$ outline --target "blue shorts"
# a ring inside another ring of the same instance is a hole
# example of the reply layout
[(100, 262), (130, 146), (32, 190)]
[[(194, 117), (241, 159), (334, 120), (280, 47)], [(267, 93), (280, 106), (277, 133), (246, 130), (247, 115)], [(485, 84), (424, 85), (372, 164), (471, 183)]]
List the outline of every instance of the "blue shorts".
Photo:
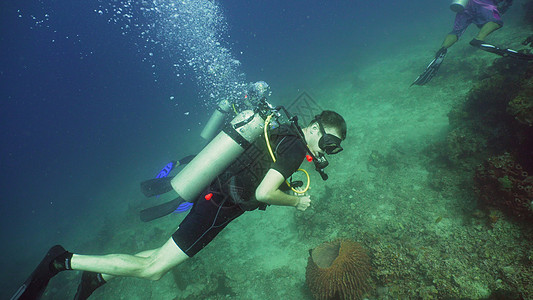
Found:
[(473, 23), (480, 27), (484, 25), (489, 22), (493, 22), (503, 26), (503, 22), (497, 7), (492, 0), (470, 0), (466, 7), (464, 11), (456, 14), (456, 16), (453, 30), (449, 33), (455, 35), (459, 38), (465, 31), (469, 25)]

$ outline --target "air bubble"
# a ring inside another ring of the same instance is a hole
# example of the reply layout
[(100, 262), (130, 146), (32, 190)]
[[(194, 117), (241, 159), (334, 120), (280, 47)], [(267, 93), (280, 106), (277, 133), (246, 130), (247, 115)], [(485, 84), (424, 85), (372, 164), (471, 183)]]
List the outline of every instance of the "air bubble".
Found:
[(168, 55), (176, 69), (176, 77), (184, 76), (183, 69), (188, 68), (192, 69), (203, 99), (211, 103), (224, 99), (238, 100), (244, 88), (244, 74), (239, 70), (240, 62), (234, 58), (222, 39), (227, 37), (227, 25), (221, 9), (215, 1), (195, 0), (179, 1), (169, 0), (147, 1), (118, 0), (109, 2), (101, 2), (101, 6), (97, 12), (102, 15), (106, 11), (110, 16), (108, 22), (118, 24), (122, 29), (122, 35), (133, 33), (137, 35), (140, 40), (138, 49), (144, 50), (145, 61), (152, 61), (154, 57), (153, 51), (155, 46), (162, 50), (162, 55)]

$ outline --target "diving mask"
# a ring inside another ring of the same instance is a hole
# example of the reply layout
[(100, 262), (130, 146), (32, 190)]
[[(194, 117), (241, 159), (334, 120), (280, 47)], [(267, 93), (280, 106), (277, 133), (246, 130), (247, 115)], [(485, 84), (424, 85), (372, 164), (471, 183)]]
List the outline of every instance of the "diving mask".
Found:
[(336, 136), (331, 134), (326, 133), (324, 128), (320, 120), (316, 118), (316, 122), (318, 123), (322, 136), (319, 140), (318, 144), (320, 149), (324, 151), (329, 155), (336, 154), (342, 151), (343, 149), (340, 144), (342, 140)]

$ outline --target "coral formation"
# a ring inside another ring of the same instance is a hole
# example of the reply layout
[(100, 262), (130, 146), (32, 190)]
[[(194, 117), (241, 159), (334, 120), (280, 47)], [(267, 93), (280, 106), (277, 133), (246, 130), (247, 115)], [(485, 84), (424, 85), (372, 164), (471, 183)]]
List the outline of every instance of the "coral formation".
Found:
[[(532, 177), (528, 177), (526, 169), (533, 169), (533, 89), (533, 66), (514, 60), (501, 58), (495, 60), (492, 66), (481, 76), (482, 80), (471, 89), (465, 102), (457, 105), (449, 114), (451, 129), (447, 136), (445, 152), (443, 156), (456, 166), (475, 171), (475, 187), (481, 203), (489, 207), (500, 209), (521, 219), (532, 219), (531, 201), (533, 197), (531, 193)], [(509, 154), (498, 155), (505, 152), (514, 153), (514, 157)]]
[[(449, 114), (451, 129), (447, 136), (445, 157), (455, 165), (471, 170), (473, 166), (483, 164), (476, 169), (475, 179), (475, 187), (481, 202), (487, 206), (500, 209), (520, 218), (531, 218), (531, 203), (532, 195), (527, 190), (532, 183), (527, 183), (527, 171), (515, 169), (520, 168), (526, 169), (533, 168), (533, 160), (531, 156), (533, 145), (533, 67), (514, 60), (501, 58), (495, 60), (492, 66), (481, 76), (482, 80), (471, 89), (465, 102), (455, 106)], [(505, 152), (515, 153), (515, 158), (508, 154), (495, 156)], [(521, 163), (517, 163), (517, 158)]]
[(366, 250), (358, 243), (345, 239), (340, 239), (333, 241), (324, 243), (311, 250), (306, 271), (306, 281), (313, 295), (317, 299), (361, 299), (362, 295), (368, 290), (369, 286), (368, 281), (370, 273), (370, 260), (366, 253)]
[(501, 153), (515, 147), (525, 139), (521, 137), (527, 137), (531, 130), (531, 123), (533, 119), (533, 67), (516, 60), (501, 58), (494, 60), (493, 65), (480, 75), (481, 79), (470, 91), (465, 101), (454, 106), (448, 115), (451, 128), (447, 138), (447, 144), (443, 151), (444, 156), (454, 165), (469, 168), (480, 163), (488, 157), (495, 154)]
[(497, 74), (484, 79), (471, 90), (465, 102), (455, 106), (448, 115), (451, 129), (447, 137), (446, 147), (440, 151), (445, 151), (444, 155), (453, 165), (469, 168), (480, 163), (485, 158), (492, 153), (501, 152), (513, 137), (513, 118), (506, 113), (507, 104), (516, 96), (519, 89), (519, 80)]
[(447, 151), (448, 157), (452, 162), (456, 162), (463, 161), (480, 153), (486, 148), (487, 141), (481, 136), (475, 134), (471, 131), (463, 128), (455, 128), (449, 132), (446, 139), (447, 143)]
[(524, 84), (522, 89), (518, 95), (514, 99), (510, 101), (507, 108), (507, 112), (515, 117), (516, 120), (521, 123), (528, 126), (533, 126), (533, 78), (529, 78), (529, 80)]
[[(491, 299), (492, 294), (503, 291), (507, 294), (517, 293), (521, 296), (509, 299), (533, 299), (533, 248), (533, 231), (527, 224), (512, 222), (505, 216), (494, 211), (475, 210), (477, 204), (473, 189), (472, 173), (440, 168), (441, 191), (435, 191), (429, 188), (416, 189), (411, 183), (420, 182), (420, 178), (409, 176), (404, 167), (393, 172), (375, 173), (374, 181), (349, 175), (344, 181), (330, 184), (315, 202), (312, 210), (295, 214), (301, 239), (319, 244), (325, 236), (356, 236), (359, 242), (364, 245), (371, 257), (370, 288), (362, 297), (370, 299)], [(434, 163), (422, 162), (435, 169)], [(420, 156), (412, 156), (420, 161)], [(405, 161), (412, 162), (406, 156)], [(428, 173), (429, 178), (435, 173)]]
[(521, 219), (526, 219), (533, 220), (533, 176), (529, 176), (529, 172), (522, 167), (511, 154), (507, 153), (491, 158), (486, 161), (477, 169), (474, 177), (475, 187), (480, 199), (484, 205), (497, 208), (512, 215)]

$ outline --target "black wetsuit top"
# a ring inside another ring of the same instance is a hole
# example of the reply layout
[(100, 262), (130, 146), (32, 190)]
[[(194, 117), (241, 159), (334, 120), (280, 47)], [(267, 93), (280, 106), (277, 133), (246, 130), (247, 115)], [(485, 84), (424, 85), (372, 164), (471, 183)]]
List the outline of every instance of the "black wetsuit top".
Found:
[[(253, 210), (259, 207), (265, 207), (266, 205), (255, 200), (255, 191), (267, 173), (269, 169), (273, 169), (282, 174), (285, 179), (291, 176), (298, 169), (306, 155), (306, 149), (303, 142), (289, 125), (281, 125), (281, 126), (269, 132), (269, 137), (270, 145), (276, 161), (274, 163), (267, 147), (265, 138), (261, 136), (222, 173), (218, 179), (222, 187), (222, 191), (228, 195), (233, 202), (239, 204), (243, 210)], [(286, 184), (282, 184), (282, 189), (287, 189)]]

